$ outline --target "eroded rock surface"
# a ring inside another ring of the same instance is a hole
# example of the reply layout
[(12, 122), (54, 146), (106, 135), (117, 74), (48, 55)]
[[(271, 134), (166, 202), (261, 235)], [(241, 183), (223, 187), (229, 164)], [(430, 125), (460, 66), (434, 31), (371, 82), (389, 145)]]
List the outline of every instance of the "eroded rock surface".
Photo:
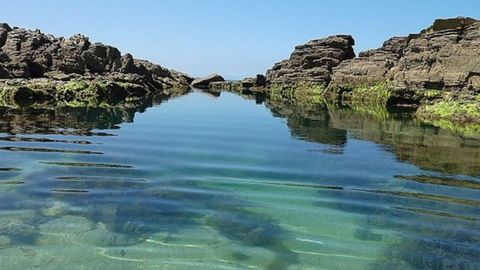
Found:
[(312, 41), (296, 47), (290, 58), (274, 65), (267, 73), (267, 81), (272, 90), (279, 85), (285, 88), (294, 88), (300, 91), (306, 87), (319, 86), (325, 87), (324, 97), (334, 102), (353, 107), (381, 107), (396, 105), (418, 107), (417, 116), (429, 122), (444, 120), (480, 123), (480, 21), (471, 18), (459, 17), (448, 19), (438, 19), (429, 27), (416, 34), (411, 34), (404, 37), (394, 37), (384, 42), (381, 48), (361, 52), (355, 59), (352, 47), (354, 43), (352, 36), (339, 35)]
[[(187, 87), (192, 80), (189, 76), (176, 71), (170, 70), (147, 61), (134, 59), (129, 53), (122, 56), (117, 48), (99, 43), (91, 43), (88, 37), (81, 35), (75, 35), (67, 39), (45, 34), (37, 30), (28, 30), (16, 27), (12, 28), (3, 22), (0, 26), (0, 80), (2, 95), (15, 88), (24, 87), (31, 88), (29, 80), (42, 78), (52, 82), (53, 86), (72, 81), (97, 81), (104, 84), (128, 86), (129, 90), (141, 88), (149, 92), (160, 92), (168, 88)], [(53, 91), (50, 96), (55, 96)], [(16, 81), (11, 79), (23, 79)], [(126, 87), (118, 87), (123, 90)]]
[(290, 58), (277, 63), (269, 70), (266, 73), (267, 82), (272, 85), (276, 84), (287, 85), (293, 85), (297, 83), (313, 83), (317, 84), (328, 85), (331, 79), (332, 69), (346, 59), (351, 59), (355, 57), (353, 49), (354, 41), (352, 37), (348, 35), (337, 35), (328, 37), (323, 39), (313, 40), (305, 44), (296, 47)]
[(381, 48), (360, 53), (359, 58), (345, 61), (333, 69), (332, 86), (343, 87), (350, 87), (358, 85), (373, 84), (383, 81), (392, 81), (392, 86), (396, 89), (405, 90), (409, 89), (460, 90), (480, 90), (480, 21), (469, 18), (440, 19), (435, 21), (433, 25), (417, 34), (412, 34), (406, 37), (395, 37), (385, 42)]

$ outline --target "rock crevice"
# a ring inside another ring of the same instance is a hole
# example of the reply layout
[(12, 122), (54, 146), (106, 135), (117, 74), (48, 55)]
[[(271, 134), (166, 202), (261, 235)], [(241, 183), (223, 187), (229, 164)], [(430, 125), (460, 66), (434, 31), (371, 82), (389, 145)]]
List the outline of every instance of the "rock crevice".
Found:
[(323, 39), (313, 40), (305, 44), (296, 47), (290, 58), (275, 64), (271, 69), (266, 72), (266, 78), (268, 83), (272, 85), (293, 85), (300, 82), (305, 82), (317, 84), (328, 85), (331, 79), (332, 69), (345, 60), (354, 58), (355, 54), (353, 50), (354, 41), (352, 37), (348, 35), (335, 35)]
[(50, 80), (53, 86), (63, 81), (80, 80), (90, 81), (94, 80), (111, 83), (128, 83), (145, 89), (150, 92), (160, 92), (166, 89), (178, 87), (187, 87), (193, 79), (185, 74), (171, 70), (144, 60), (135, 59), (129, 54), (122, 55), (117, 48), (99, 43), (91, 43), (88, 37), (78, 34), (67, 39), (45, 34), (38, 30), (27, 30), (22, 28), (12, 27), (4, 23), (0, 23), (0, 79), (12, 86), (12, 80), (19, 79), (17, 84), (29, 84), (29, 80), (40, 79)]

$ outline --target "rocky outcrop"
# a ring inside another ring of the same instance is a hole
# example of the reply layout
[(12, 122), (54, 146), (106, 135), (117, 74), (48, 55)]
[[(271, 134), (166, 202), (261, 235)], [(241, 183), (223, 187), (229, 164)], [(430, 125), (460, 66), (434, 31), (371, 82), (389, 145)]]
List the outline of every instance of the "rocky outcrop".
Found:
[[(360, 53), (359, 57), (354, 59), (345, 61), (335, 67), (330, 87), (349, 89), (359, 86), (372, 85), (382, 82), (389, 82), (391, 88), (401, 95), (407, 98), (406, 93), (415, 90), (423, 91), (434, 90), (453, 92), (452, 91), (467, 93), (480, 90), (480, 21), (469, 18), (440, 19), (435, 21), (433, 25), (417, 34), (412, 34), (406, 37), (396, 37), (385, 42), (381, 48)], [(425, 96), (421, 92), (411, 98), (420, 99)]]
[[(99, 43), (91, 43), (88, 37), (81, 35), (76, 35), (67, 39), (45, 34), (37, 30), (33, 31), (20, 28), (12, 28), (5, 24), (0, 24), (0, 74), (2, 95), (16, 87), (22, 87), (29, 88), (30, 80), (40, 78), (52, 82), (53, 86), (73, 81), (96, 81), (100, 84), (121, 85), (128, 84), (130, 91), (141, 89), (150, 92), (161, 92), (173, 87), (187, 87), (192, 80), (189, 76), (160, 66), (147, 61), (134, 59), (129, 53), (122, 56), (117, 48)], [(43, 90), (48, 91), (47, 84)], [(50, 93), (52, 97), (56, 93)], [(29, 89), (33, 91), (38, 89)]]
[(417, 34), (393, 38), (385, 42), (381, 48), (364, 52), (357, 58), (343, 62), (334, 69), (331, 82), (327, 90), (326, 94), (347, 102), (358, 101), (362, 103), (381, 100), (379, 106), (392, 105), (409, 105), (418, 106), (417, 115), (422, 119), (433, 124), (437, 124), (445, 120), (456, 122), (480, 123), (480, 21), (471, 18), (459, 17), (457, 18), (436, 20), (433, 25)]
[(223, 82), (224, 80), (224, 78), (220, 75), (216, 74), (212, 74), (206, 77), (203, 77), (195, 79), (191, 84), (192, 87), (203, 89), (208, 89), (210, 84), (216, 82)]
[(290, 86), (300, 83), (309, 83), (320, 84), (327, 86), (330, 82), (333, 68), (345, 60), (354, 58), (355, 56), (353, 49), (354, 41), (352, 37), (348, 35), (337, 35), (328, 37), (323, 39), (313, 40), (305, 44), (296, 47), (290, 58), (275, 64), (271, 69), (266, 72), (266, 76), (267, 82), (271, 85), (286, 85)]
[(354, 42), (351, 36), (340, 35), (312, 41), (296, 47), (290, 58), (274, 65), (267, 73), (267, 81), (271, 88), (293, 88), (299, 91), (313, 85), (325, 88), (324, 97), (334, 102), (353, 107), (381, 107), (396, 105), (418, 107), (417, 115), (424, 120), (430, 121), (445, 120), (480, 123), (480, 21), (471, 18), (459, 17), (455, 18), (436, 20), (433, 25), (417, 34), (413, 34), (403, 37), (395, 37), (386, 41), (381, 48), (361, 52), (355, 59), (352, 47)]

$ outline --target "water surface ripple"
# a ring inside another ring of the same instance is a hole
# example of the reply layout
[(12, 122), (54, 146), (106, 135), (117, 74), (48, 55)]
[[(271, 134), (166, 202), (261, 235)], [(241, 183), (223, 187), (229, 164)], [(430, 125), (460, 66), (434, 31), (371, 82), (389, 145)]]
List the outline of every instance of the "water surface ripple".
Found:
[(422, 124), (403, 112), (392, 113), (385, 117), (348, 110), (329, 110), (321, 106), (310, 108), (268, 100), (263, 104), (258, 98), (225, 93), (214, 99), (198, 91), (152, 106), (152, 100), (134, 104), (120, 104), (113, 108), (0, 108), (0, 269), (7, 269), (362, 269), (480, 269), (480, 136), (449, 131)]

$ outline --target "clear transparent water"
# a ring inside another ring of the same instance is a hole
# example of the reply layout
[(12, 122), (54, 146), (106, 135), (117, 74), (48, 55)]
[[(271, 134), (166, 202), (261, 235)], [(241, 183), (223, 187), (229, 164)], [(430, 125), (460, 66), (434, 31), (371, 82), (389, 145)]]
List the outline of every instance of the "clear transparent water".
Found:
[(405, 114), (393, 114), (383, 118), (349, 111), (305, 110), (267, 101), (266, 106), (227, 92), (216, 98), (196, 92), (152, 106), (151, 101), (112, 109), (91, 108), (21, 109), (0, 109), (0, 269), (346, 269), (480, 269), (480, 136), (460, 134), (420, 124)]

